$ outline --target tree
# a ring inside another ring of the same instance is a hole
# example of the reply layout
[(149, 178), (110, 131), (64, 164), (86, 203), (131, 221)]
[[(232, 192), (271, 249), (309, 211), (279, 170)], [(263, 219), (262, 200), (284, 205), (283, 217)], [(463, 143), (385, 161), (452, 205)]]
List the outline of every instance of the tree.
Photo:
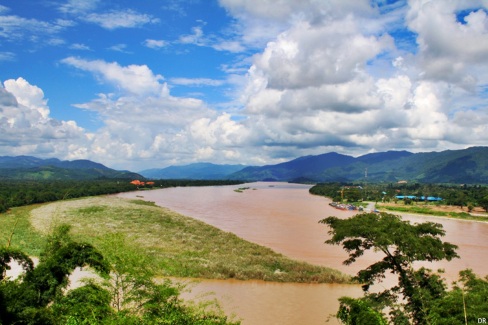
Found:
[[(349, 314), (354, 313), (354, 304), (364, 304), (377, 311), (388, 307), (390, 311), (390, 320), (397, 324), (402, 324), (409, 319), (415, 324), (426, 324), (430, 302), (442, 296), (446, 289), (443, 280), (437, 275), (424, 268), (415, 271), (412, 265), (415, 261), (429, 261), (450, 260), (458, 256), (455, 250), (458, 246), (442, 241), (439, 237), (444, 236), (445, 232), (440, 224), (429, 222), (413, 225), (397, 216), (386, 213), (363, 213), (348, 219), (340, 219), (336, 217), (330, 217), (319, 221), (329, 226), (331, 238), (325, 243), (339, 245), (341, 244), (350, 257), (343, 262), (348, 265), (354, 262), (368, 250), (372, 249), (383, 253), (383, 259), (358, 272), (356, 279), (363, 284), (363, 289), (366, 293), (365, 298), (354, 301), (341, 301), (341, 310)], [(376, 294), (368, 293), (370, 286), (384, 278), (388, 271), (398, 276), (398, 284), (389, 289)], [(404, 301), (403, 305), (396, 301)], [(346, 324), (360, 324), (352, 322)]]
[[(60, 226), (54, 230), (54, 234), (50, 236), (41, 256), (39, 263), (35, 268), (31, 259), (22, 252), (8, 248), (1, 248), (0, 253), (0, 266), (3, 280), (0, 284), (0, 296), (3, 302), (0, 308), (0, 323), (41, 324), (49, 324), (54, 322), (52, 312), (48, 307), (58, 299), (63, 296), (63, 292), (69, 284), (69, 275), (78, 267), (89, 265), (102, 275), (108, 275), (110, 269), (103, 257), (94, 247), (86, 243), (79, 243), (72, 241), (69, 235), (69, 226)], [(12, 281), (5, 281), (4, 276), (7, 265), (11, 260), (19, 261), (25, 272), (19, 279)]]
[(121, 234), (108, 234), (107, 239), (101, 247), (106, 257), (111, 263), (112, 267), (111, 278), (106, 280), (103, 285), (111, 295), (111, 305), (115, 313), (111, 318), (115, 324), (122, 323), (128, 319), (137, 324), (178, 324), (182, 325), (205, 324), (240, 324), (229, 320), (220, 310), (201, 310), (185, 305), (179, 296), (184, 286), (177, 285), (168, 279), (154, 281), (156, 274), (149, 256), (140, 253), (136, 244)]
[[(231, 321), (219, 310), (209, 311), (188, 306), (179, 298), (180, 288), (167, 279), (156, 283), (154, 279), (154, 272), (148, 265), (148, 258), (137, 249), (133, 242), (128, 242), (120, 235), (114, 234), (107, 251), (107, 259), (91, 244), (74, 242), (69, 235), (69, 226), (64, 225), (55, 229), (54, 233), (49, 236), (38, 265), (34, 267), (32, 260), (23, 252), (7, 248), (0, 248), (0, 324), (153, 324), (207, 325), (216, 324), (240, 324)], [(83, 286), (67, 291), (69, 276), (76, 267), (80, 267), (89, 265), (99, 273), (106, 281), (90, 281)], [(26, 273), (18, 279), (12, 280), (4, 276), (11, 260), (17, 260), (23, 267)]]
[(486, 211), (488, 212), (488, 195), (487, 195), (483, 197), (478, 200), (479, 205)]

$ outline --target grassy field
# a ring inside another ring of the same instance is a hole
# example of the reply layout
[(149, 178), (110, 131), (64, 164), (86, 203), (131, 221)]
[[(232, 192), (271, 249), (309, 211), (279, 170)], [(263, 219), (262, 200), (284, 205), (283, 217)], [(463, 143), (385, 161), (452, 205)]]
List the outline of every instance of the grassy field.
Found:
[(8, 242), (13, 232), (11, 246), (22, 249), (32, 256), (37, 256), (46, 236), (56, 225), (65, 223), (72, 226), (71, 232), (74, 239), (91, 243), (102, 250), (109, 247), (123, 251), (136, 249), (148, 259), (149, 267), (157, 269), (159, 276), (222, 279), (232, 278), (245, 280), (250, 279), (285, 282), (328, 283), (346, 283), (350, 281), (350, 277), (335, 270), (292, 260), (267, 248), (243, 240), (236, 236), (199, 221), (184, 216), (142, 200), (129, 200), (113, 197), (102, 196), (75, 200), (61, 201), (43, 205), (16, 208), (7, 213), (0, 214), (0, 244)]
[(467, 212), (462, 212), (451, 210), (443, 206), (439, 207), (434, 205), (415, 205), (393, 204), (376, 204), (376, 208), (380, 210), (395, 211), (395, 212), (408, 213), (436, 216), (459, 219), (467, 220), (480, 221), (488, 222), (488, 216), (478, 215), (473, 215)]

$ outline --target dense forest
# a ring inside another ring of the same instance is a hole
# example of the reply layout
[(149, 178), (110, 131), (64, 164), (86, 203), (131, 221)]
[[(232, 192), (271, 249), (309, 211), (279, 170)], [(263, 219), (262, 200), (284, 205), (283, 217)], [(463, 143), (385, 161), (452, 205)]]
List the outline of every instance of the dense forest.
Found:
[(372, 184), (354, 185), (338, 183), (322, 183), (314, 186), (309, 190), (311, 194), (326, 196), (337, 202), (345, 200), (351, 202), (355, 202), (363, 200), (367, 201), (384, 202), (388, 202), (395, 201), (397, 196), (401, 195), (405, 196), (428, 197), (430, 196), (443, 198), (438, 204), (466, 207), (469, 206), (479, 206), (488, 211), (488, 187), (479, 185), (447, 185), (425, 184), (416, 183), (412, 184), (399, 184), (395, 183), (381, 184)]
[(126, 179), (100, 179), (96, 180), (75, 180), (51, 181), (0, 180), (0, 213), (6, 211), (12, 207), (21, 206), (39, 203), (51, 202), (66, 199), (117, 193), (155, 188), (162, 188), (184, 186), (232, 185), (242, 183), (238, 181), (204, 180), (157, 180), (150, 182), (134, 184)]

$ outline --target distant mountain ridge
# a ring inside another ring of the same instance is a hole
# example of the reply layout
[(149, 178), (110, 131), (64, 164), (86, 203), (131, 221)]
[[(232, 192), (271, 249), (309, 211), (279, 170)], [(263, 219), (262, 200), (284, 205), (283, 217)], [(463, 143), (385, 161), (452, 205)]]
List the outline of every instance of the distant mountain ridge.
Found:
[(314, 182), (333, 182), (337, 181), (348, 182), (362, 181), (379, 182), (395, 182), (403, 180), (427, 183), (447, 183), (488, 184), (488, 147), (472, 147), (464, 150), (448, 150), (440, 152), (413, 153), (406, 151), (391, 151), (364, 155), (356, 158), (335, 153), (301, 157), (291, 161), (274, 165), (258, 167), (248, 167), (229, 176), (230, 179), (239, 179), (251, 181), (268, 180), (284, 181), (307, 180)]
[(410, 182), (431, 183), (478, 184), (488, 184), (488, 147), (472, 147), (467, 149), (436, 152), (413, 153), (406, 151), (391, 151), (367, 154), (359, 157), (354, 157), (333, 152), (316, 155), (304, 156), (280, 164), (262, 166), (222, 165), (207, 163), (198, 163), (181, 166), (174, 166), (158, 169), (148, 169), (138, 173), (113, 170), (101, 164), (88, 160), (62, 161), (56, 158), (44, 159), (28, 156), (0, 156), (0, 179), (81, 179), (114, 178), (141, 179), (145, 178), (158, 179), (193, 179), (200, 180), (221, 179), (251, 181), (333, 182), (397, 182), (403, 180)]
[(48, 180), (88, 179), (107, 178), (116, 178), (129, 179), (144, 178), (140, 175), (129, 171), (120, 171), (109, 168), (102, 164), (87, 160), (83, 160), (63, 161), (56, 158), (43, 159), (31, 156), (0, 156), (0, 179)]

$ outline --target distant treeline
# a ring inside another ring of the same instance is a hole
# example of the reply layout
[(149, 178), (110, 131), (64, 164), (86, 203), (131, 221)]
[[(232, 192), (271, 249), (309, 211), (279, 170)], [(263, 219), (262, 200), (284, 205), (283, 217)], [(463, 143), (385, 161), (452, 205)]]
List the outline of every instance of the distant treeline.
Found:
[(418, 183), (410, 184), (360, 184), (322, 183), (311, 187), (309, 193), (328, 197), (335, 201), (347, 200), (353, 202), (364, 200), (379, 202), (388, 202), (398, 200), (394, 197), (398, 195), (424, 197), (432, 196), (443, 198), (438, 204), (458, 206), (463, 207), (470, 206), (479, 206), (488, 211), (488, 187), (479, 185), (447, 185), (425, 184)]
[(40, 203), (50, 202), (67, 199), (125, 192), (141, 189), (162, 188), (185, 186), (233, 185), (243, 183), (239, 181), (219, 180), (155, 180), (149, 184), (143, 186), (131, 184), (129, 180), (125, 179), (100, 179), (94, 180), (42, 181), (10, 180), (0, 180), (0, 213), (7, 211), (9, 208), (14, 207)]

